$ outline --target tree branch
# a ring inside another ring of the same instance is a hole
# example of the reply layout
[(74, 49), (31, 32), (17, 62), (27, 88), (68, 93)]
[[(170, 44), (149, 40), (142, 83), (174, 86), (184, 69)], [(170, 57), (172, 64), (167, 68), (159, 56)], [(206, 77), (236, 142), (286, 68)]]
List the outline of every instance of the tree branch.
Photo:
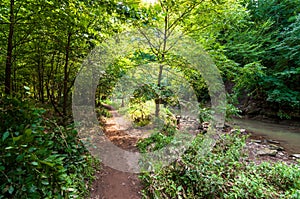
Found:
[(173, 21), (168, 28), (169, 32), (169, 33), (168, 37), (171, 33), (172, 35), (172, 33), (177, 26), (179, 21), (181, 20), (187, 15), (196, 7), (201, 4), (204, 0), (200, 0), (202, 1), (195, 3), (191, 5), (186, 9), (185, 10), (178, 18)]
[[(147, 41), (147, 42), (150, 46), (151, 51), (158, 57), (159, 53), (159, 49), (156, 48), (155, 47), (148, 36), (147, 37), (146, 33), (144, 33), (139, 27), (139, 31), (144, 37)], [(157, 52), (155, 52), (155, 48), (156, 49)]]

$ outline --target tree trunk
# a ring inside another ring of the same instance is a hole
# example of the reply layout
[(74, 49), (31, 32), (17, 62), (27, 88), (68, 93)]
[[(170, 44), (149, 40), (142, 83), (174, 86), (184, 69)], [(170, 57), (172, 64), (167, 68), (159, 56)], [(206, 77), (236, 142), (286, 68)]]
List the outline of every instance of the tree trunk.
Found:
[(71, 38), (71, 34), (72, 33), (68, 32), (67, 43), (66, 48), (65, 61), (64, 72), (64, 76), (63, 97), (63, 114), (65, 118), (67, 115), (67, 109), (68, 93), (68, 73), (69, 57), (70, 46)]
[(12, 64), (12, 59), (13, 43), (14, 25), (14, 0), (10, 0), (10, 25), (8, 38), (7, 51), (6, 63), (5, 74), (5, 93), (9, 95), (10, 93), (11, 95), (11, 82)]
[[(51, 95), (50, 87), (50, 83), (52, 76), (54, 68), (55, 57), (56, 53), (54, 52), (53, 51), (52, 56), (50, 63), (50, 72), (49, 70), (46, 74), (47, 77), (46, 84), (47, 100), (49, 103)], [(53, 84), (52, 87), (54, 86)]]
[(44, 102), (44, 87), (43, 89), (44, 83), (44, 71), (43, 60), (42, 55), (43, 57), (41, 50), (40, 52), (39, 46), (37, 51), (39, 52), (38, 63), (37, 62), (38, 66), (38, 83), (39, 87), (38, 92), (39, 99), (43, 104)]
[[(158, 81), (157, 83), (158, 89), (161, 89), (161, 83), (163, 71), (163, 63), (165, 60), (166, 47), (167, 43), (168, 25), (168, 15), (166, 15), (164, 21), (164, 34), (163, 47), (162, 51), (161, 60), (162, 64), (160, 64), (159, 68)], [(157, 117), (158, 119), (160, 112), (160, 105), (162, 100), (160, 94), (155, 101), (156, 105), (155, 112), (155, 117)]]
[(17, 70), (15, 69), (11, 71), (13, 71), (13, 81), (11, 83), (11, 92), (16, 93), (18, 92), (17, 75), (17, 71), (16, 73)]
[(42, 54), (41, 60), (42, 58), (41, 63), (42, 70), (41, 73), (41, 98), (42, 96), (41, 100), (43, 104), (45, 102), (44, 87), (44, 76), (45, 66), (44, 57), (43, 57), (44, 55)]
[[(161, 96), (157, 95), (157, 99), (155, 100), (156, 106), (155, 113), (155, 117), (159, 117), (160, 109), (161, 100)], [(163, 71), (163, 67), (162, 63), (159, 67), (158, 81), (157, 83), (159, 90), (161, 86), (162, 75)]]

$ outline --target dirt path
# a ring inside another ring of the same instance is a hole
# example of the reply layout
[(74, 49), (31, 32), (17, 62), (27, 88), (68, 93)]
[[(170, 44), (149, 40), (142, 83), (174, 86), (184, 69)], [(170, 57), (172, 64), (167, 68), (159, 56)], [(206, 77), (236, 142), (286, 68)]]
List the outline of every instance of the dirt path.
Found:
[[(104, 165), (102, 165), (101, 171), (97, 172), (96, 179), (94, 182), (91, 192), (90, 199), (141, 199), (141, 191), (142, 187), (141, 182), (138, 178), (138, 174), (130, 173), (119, 171)], [(112, 118), (107, 118), (105, 124), (105, 133), (108, 138), (116, 145), (121, 148), (130, 151), (137, 151), (137, 148), (135, 147), (136, 143), (141, 136), (137, 134), (132, 133), (128, 134), (128, 131), (125, 130), (129, 128), (129, 124), (115, 111), (111, 109)]]

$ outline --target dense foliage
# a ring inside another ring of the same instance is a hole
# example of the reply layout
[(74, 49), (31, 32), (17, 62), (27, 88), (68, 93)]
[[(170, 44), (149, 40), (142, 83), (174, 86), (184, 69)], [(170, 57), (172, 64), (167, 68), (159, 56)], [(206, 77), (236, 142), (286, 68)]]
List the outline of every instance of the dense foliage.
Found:
[[(245, 145), (245, 137), (237, 133), (222, 135), (211, 152), (205, 154), (201, 153), (204, 135), (199, 134), (190, 147), (181, 157), (168, 166), (162, 167), (158, 165), (154, 165), (155, 171), (152, 173), (147, 172), (140, 175), (145, 185), (143, 194), (144, 198), (238, 198), (300, 198), (300, 169), (299, 165), (288, 165), (285, 163), (272, 163), (266, 162), (258, 165), (252, 162), (245, 161), (246, 156), (242, 149)], [(154, 146), (160, 148), (171, 142), (171, 137), (160, 134), (154, 134), (154, 135), (140, 142), (139, 145), (140, 150), (144, 152), (153, 149), (146, 146)]]
[[(42, 102), (51, 104), (58, 114), (65, 122), (70, 113), (71, 95), (75, 78), (81, 63), (91, 49), (98, 45), (107, 38), (118, 32), (134, 29), (141, 30), (146, 27), (158, 27), (164, 30), (160, 43), (167, 45), (154, 46), (155, 41), (146, 34), (149, 39), (149, 47), (153, 50), (146, 56), (139, 57), (146, 61), (150, 58), (158, 62), (168, 62), (167, 54), (170, 49), (165, 47), (173, 43), (169, 39), (171, 35), (179, 31), (194, 38), (198, 42), (208, 51), (224, 75), (224, 81), (230, 85), (228, 89), (239, 101), (236, 105), (243, 109), (245, 114), (260, 114), (290, 118), (299, 116), (299, 44), (299, 17), (300, 5), (299, 0), (289, 0), (279, 1), (273, 0), (203, 1), (169, 0), (146, 6), (135, 0), (119, 2), (115, 1), (43, 1), (37, 2), (29, 0), (21, 1), (6, 0), (1, 2), (0, 29), (1, 40), (0, 45), (1, 50), (0, 62), (2, 67), (0, 79), (2, 91), (14, 95), (22, 92), (24, 85), (28, 86), (34, 98)], [(119, 74), (112, 71), (102, 85), (104, 95), (109, 95), (114, 84), (110, 80), (120, 78)], [(198, 87), (202, 87), (199, 96), (204, 96), (205, 101), (209, 100), (205, 91), (205, 84), (201, 78), (195, 78), (192, 74), (188, 74), (187, 79), (193, 84), (199, 81)], [(174, 64), (181, 64), (173, 60)], [(256, 107), (252, 111), (250, 107)]]
[[(168, 84), (167, 71), (174, 71), (175, 75), (181, 74), (193, 89), (200, 105), (199, 120), (203, 122), (209, 120), (211, 115), (209, 90), (203, 77), (182, 57), (172, 54), (172, 49), (178, 42), (171, 39), (175, 35), (189, 36), (209, 54), (220, 71), (228, 93), (227, 116), (239, 113), (252, 116), (262, 115), (275, 118), (300, 119), (300, 0), (159, 0), (150, 5), (138, 0), (119, 1), (115, 0), (59, 0), (45, 1), (23, 0), (2, 0), (0, 4), (0, 156), (0, 198), (73, 198), (86, 196), (88, 183), (91, 179), (98, 162), (92, 158), (78, 139), (77, 133), (72, 126), (71, 108), (74, 83), (83, 61), (92, 49), (117, 33), (135, 29), (139, 32), (144, 42), (140, 49), (125, 49), (131, 52), (125, 57), (118, 58), (102, 74), (96, 93), (97, 116), (110, 116), (104, 108), (104, 102), (113, 96), (122, 102), (120, 106), (128, 105), (127, 111), (139, 127), (149, 124), (151, 119), (162, 116), (164, 128), (138, 144), (141, 151), (156, 150), (173, 141), (172, 135), (176, 129), (175, 109), (179, 107), (177, 92), (186, 88)], [(237, 135), (225, 135), (211, 153), (204, 157), (196, 155), (203, 137), (198, 137), (182, 159), (165, 168), (159, 169), (153, 174), (146, 173), (142, 178), (146, 182), (145, 197), (158, 198), (277, 198), (285, 197), (299, 198), (299, 167), (282, 164), (272, 164), (252, 165), (244, 162), (240, 150), (244, 143), (244, 138)], [(124, 90), (129, 85), (125, 80), (121, 86), (117, 87), (120, 79), (130, 75), (129, 70), (137, 71), (143, 66), (144, 72), (135, 73), (144, 83), (129, 96)], [(37, 104), (50, 110), (51, 114), (35, 106)], [(191, 54), (188, 46), (179, 46)], [(148, 72), (156, 75), (152, 79)]]
[[(243, 18), (243, 22), (229, 28), (226, 28), (218, 33), (217, 40), (223, 47), (223, 54), (236, 63), (233, 67), (225, 68), (227, 80), (234, 82), (235, 85), (233, 89), (236, 96), (242, 96), (243, 100), (244, 111), (248, 114), (256, 115), (261, 114), (271, 117), (290, 118), (295, 118), (299, 117), (300, 102), (299, 71), (299, 40), (300, 36), (299, 27), (299, 22), (300, 4), (299, 0), (285, 0), (281, 1), (269, 0), (260, 0), (256, 1), (244, 1), (245, 8), (248, 10), (248, 14)], [(254, 108), (255, 110), (247, 110), (247, 106)], [(245, 100), (245, 95), (249, 95), (248, 100)]]
[(82, 198), (88, 194), (88, 188), (94, 177), (95, 170), (98, 166), (98, 161), (91, 156), (77, 137), (77, 133), (72, 126), (61, 127), (57, 125), (55, 121), (42, 116), (45, 110), (35, 107), (33, 103), (28, 100), (19, 100), (15, 98), (1, 98), (0, 103), (2, 107), (0, 117), (1, 124), (0, 143), (0, 155), (1, 159), (0, 164), (0, 198)]
[(83, 60), (92, 49), (107, 37), (119, 31), (122, 22), (123, 8), (114, 1), (83, 1), (79, 0), (65, 1), (34, 1), (30, 0), (22, 1), (6, 0), (0, 2), (0, 35), (1, 39), (0, 44), (1, 53), (0, 60), (1, 65), (0, 72), (1, 91), (11, 95), (17, 95), (23, 91), (23, 86), (28, 86), (33, 97), (43, 103), (51, 104), (57, 113), (65, 121), (70, 116), (71, 94), (75, 79)]

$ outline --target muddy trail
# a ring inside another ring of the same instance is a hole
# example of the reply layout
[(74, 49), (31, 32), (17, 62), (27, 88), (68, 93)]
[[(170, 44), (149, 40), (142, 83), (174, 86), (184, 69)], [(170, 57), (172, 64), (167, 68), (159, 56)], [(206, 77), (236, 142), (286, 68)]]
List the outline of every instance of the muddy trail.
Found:
[[(114, 169), (109, 167), (102, 164), (101, 166), (101, 170), (97, 171), (96, 178), (93, 184), (90, 196), (90, 199), (141, 199), (141, 194), (142, 184), (138, 177), (138, 174), (125, 172)], [(105, 119), (105, 123), (104, 130), (106, 136), (117, 146), (125, 150), (132, 152), (137, 151), (136, 145), (137, 141), (141, 138), (141, 135), (136, 134), (132, 133), (129, 134), (126, 130), (129, 124), (114, 110), (109, 110), (113, 117)]]

